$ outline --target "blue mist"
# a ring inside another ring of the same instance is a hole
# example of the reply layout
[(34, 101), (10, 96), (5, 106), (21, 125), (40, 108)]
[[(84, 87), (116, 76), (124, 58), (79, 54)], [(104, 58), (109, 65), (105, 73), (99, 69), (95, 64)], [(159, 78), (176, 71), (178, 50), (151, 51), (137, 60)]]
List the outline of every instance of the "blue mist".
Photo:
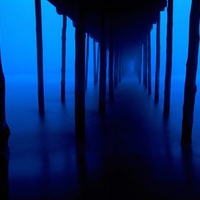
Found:
[[(74, 67), (75, 50), (74, 29), (71, 19), (67, 18), (66, 63), (66, 104), (64, 108), (60, 102), (60, 83), (61, 61), (61, 40), (62, 16), (57, 15), (55, 8), (47, 1), (42, 1), (43, 46), (44, 54), (44, 75), (45, 105), (46, 115), (43, 122), (38, 116), (37, 94), (36, 46), (35, 29), (35, 18), (34, 1), (20, 0), (15, 1), (11, 0), (0, 1), (0, 37), (3, 67), (6, 79), (6, 103), (7, 119), (12, 134), (10, 138), (11, 156), (10, 163), (11, 197), (19, 194), (22, 189), (19, 185), (15, 187), (15, 179), (20, 178), (25, 184), (28, 178), (33, 179), (32, 184), (33, 190), (37, 191), (37, 187), (34, 183), (41, 174), (46, 173), (56, 174), (54, 180), (59, 180), (65, 170), (62, 166), (67, 165), (68, 169), (66, 176), (66, 183), (72, 187), (76, 184), (73, 177), (77, 168), (76, 153), (74, 139)], [(172, 154), (178, 151), (176, 147), (180, 143), (183, 97), (186, 63), (187, 60), (189, 16), (191, 0), (175, 0), (174, 5), (173, 48), (173, 57), (171, 93), (171, 111), (166, 130), (169, 134), (170, 140), (174, 145), (172, 148)], [(94, 128), (100, 124), (98, 114), (98, 88), (93, 86), (93, 60), (92, 39), (90, 39), (89, 71), (88, 84), (88, 89), (86, 95), (86, 125), (93, 124), (90, 128)], [(166, 10), (161, 13), (161, 67), (160, 90), (160, 101), (155, 110), (160, 116), (159, 124), (162, 120), (162, 116), (164, 92), (164, 79), (166, 59), (166, 31), (167, 23)], [(198, 155), (199, 152), (200, 137), (199, 133), (200, 125), (200, 94), (197, 90), (194, 116), (193, 137), (193, 146)], [(145, 102), (153, 107), (155, 63), (156, 25), (153, 25), (151, 34), (152, 54), (152, 92), (151, 101)], [(89, 162), (90, 170), (97, 170), (94, 166), (99, 162), (95, 155), (89, 151)], [(47, 182), (51, 184), (47, 174), (41, 182)], [(197, 86), (200, 86), (200, 81), (199, 76), (200, 70), (198, 70), (197, 79)], [(60, 150), (67, 147), (66, 155)], [(131, 65), (135, 62), (131, 60), (127, 65)], [(18, 143), (23, 138), (24, 143)], [(98, 141), (94, 141), (94, 147)], [(59, 184), (56, 189), (59, 191)], [(34, 139), (34, 144), (33, 142), (30, 138)]]

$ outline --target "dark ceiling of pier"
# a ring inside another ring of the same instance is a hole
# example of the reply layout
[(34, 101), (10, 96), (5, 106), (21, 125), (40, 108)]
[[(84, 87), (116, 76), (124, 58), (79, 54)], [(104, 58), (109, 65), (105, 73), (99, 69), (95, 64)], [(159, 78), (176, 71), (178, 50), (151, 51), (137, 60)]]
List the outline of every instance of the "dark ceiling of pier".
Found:
[[(115, 36), (116, 34), (118, 39), (117, 41), (121, 48), (129, 49), (136, 45), (138, 41), (141, 41), (144, 36), (151, 30), (153, 24), (156, 23), (158, 15), (160, 11), (164, 10), (167, 4), (167, 0), (122, 0), (124, 1), (118, 0), (85, 0), (84, 3), (80, 5), (84, 8), (85, 14), (85, 30), (89, 33), (91, 37), (99, 41), (100, 31), (100, 26), (102, 10), (105, 14), (106, 18), (106, 24), (108, 28), (111, 22), (114, 30)], [(75, 26), (76, 20), (77, 6), (76, 2), (83, 2), (82, 0), (77, 1), (73, 0), (48, 0), (51, 4), (55, 6), (58, 14), (63, 15), (67, 15), (73, 21)]]

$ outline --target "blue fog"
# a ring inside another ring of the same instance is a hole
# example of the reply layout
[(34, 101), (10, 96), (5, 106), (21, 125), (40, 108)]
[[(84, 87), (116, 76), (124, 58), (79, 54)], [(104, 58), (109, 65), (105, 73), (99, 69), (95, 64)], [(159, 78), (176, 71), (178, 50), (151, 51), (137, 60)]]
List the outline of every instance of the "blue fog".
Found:
[[(28, 1), (20, 0), (16, 1), (10, 0), (0, 2), (0, 19), (1, 37), (0, 35), (3, 67), (7, 82), (7, 98), (8, 122), (12, 120), (9, 113), (15, 110), (16, 103), (10, 109), (11, 101), (17, 102), (17, 98), (24, 93), (30, 93), (28, 87), (22, 83), (28, 83), (33, 84), (31, 101), (25, 106), (32, 105), (37, 110), (37, 93), (36, 49), (35, 26), (35, 18), (34, 1)], [(182, 113), (183, 93), (186, 61), (187, 59), (188, 39), (189, 13), (191, 4), (191, 0), (185, 0), (183, 5), (181, 0), (174, 1), (174, 15), (173, 38), (173, 60), (171, 106), (171, 116), (169, 121), (174, 122), (173, 126), (180, 133)], [(47, 1), (42, 1), (42, 14), (43, 34), (44, 68), (45, 98), (47, 99), (50, 97), (59, 100), (60, 84), (61, 52), (61, 40), (62, 16), (57, 15), (55, 8)], [(67, 39), (66, 62), (66, 79), (68, 82), (66, 91), (73, 94), (74, 84), (74, 59), (75, 55), (74, 42), (74, 29), (71, 19), (67, 18)], [(160, 100), (159, 107), (162, 111), (163, 103), (163, 87), (166, 57), (166, 27), (167, 23), (166, 10), (161, 13), (161, 77)], [(155, 57), (156, 25), (153, 25), (151, 34), (152, 54), (152, 74), (155, 75)], [(197, 137), (199, 127), (198, 114), (200, 110), (199, 99), (199, 90), (196, 95), (195, 116), (193, 136)], [(93, 62), (92, 57), (92, 40), (90, 39), (89, 74), (89, 87), (92, 87)], [(48, 86), (52, 83), (55, 83), (54, 87), (55, 91)], [(22, 85), (17, 88), (14, 83), (15, 81)], [(152, 77), (152, 88), (154, 91), (154, 77)], [(199, 72), (198, 70), (197, 83), (199, 86)], [(131, 60), (127, 65), (134, 64)]]
[[(35, 25), (35, 18), (34, 1), (22, 0), (5, 0), (0, 2), (0, 43), (4, 73), (6, 78), (6, 102), (7, 120), (11, 130), (11, 136), (9, 140), (11, 149), (10, 170), (10, 177), (11, 183), (10, 189), (13, 193), (12, 197), (20, 193), (20, 186), (15, 181), (18, 177), (26, 186), (27, 176), (33, 179), (42, 174), (56, 174), (56, 182), (58, 185), (53, 190), (59, 192), (60, 177), (67, 173), (66, 180), (71, 188), (76, 184), (73, 177), (78, 167), (76, 159), (74, 143), (74, 67), (75, 50), (74, 29), (71, 19), (67, 18), (66, 81), (66, 104), (64, 107), (60, 102), (60, 82), (61, 60), (61, 40), (62, 16), (57, 15), (55, 8), (47, 1), (42, 0), (42, 15), (43, 33), (45, 108), (46, 112), (44, 123), (43, 124), (38, 116), (37, 92), (36, 48)], [(187, 58), (188, 42), (189, 13), (192, 0), (175, 0), (174, 5), (173, 48), (173, 56), (171, 98), (171, 113), (167, 125), (166, 131), (169, 132), (169, 141), (176, 145), (171, 145), (171, 154), (175, 156), (182, 153), (179, 148), (180, 144), (182, 113), (184, 83), (186, 62)], [(153, 25), (151, 34), (152, 54), (152, 96), (146, 96), (147, 100), (140, 100), (145, 103), (144, 108), (151, 108), (151, 112), (155, 112), (155, 120), (151, 126), (157, 126), (157, 122), (162, 124), (162, 118), (164, 91), (164, 79), (166, 59), (166, 35), (167, 17), (166, 10), (161, 13), (161, 67), (160, 90), (160, 101), (158, 106), (154, 106), (153, 98), (154, 92), (154, 85), (155, 63), (156, 53), (155, 49), (156, 33), (156, 25)], [(88, 89), (86, 93), (86, 131), (91, 132), (92, 128), (97, 132), (102, 130), (95, 130), (96, 127), (101, 127), (98, 116), (98, 88), (93, 86), (93, 64), (92, 39), (90, 39), (89, 71), (88, 84)], [(200, 126), (200, 95), (198, 90), (196, 96), (193, 133), (193, 145), (198, 155), (200, 151), (200, 136), (199, 132)], [(92, 158), (87, 160), (89, 168), (88, 172), (100, 163), (101, 156), (89, 151), (89, 157)], [(200, 87), (200, 70), (198, 70), (197, 81), (197, 86)], [(92, 148), (96, 149), (97, 140), (91, 142)], [(134, 61), (131, 60), (127, 63), (127, 67), (133, 65)], [(33, 190), (38, 191), (33, 181), (32, 184)], [(65, 155), (62, 149), (68, 148)], [(148, 121), (149, 119), (149, 113), (145, 113)], [(142, 92), (144, 90), (142, 86), (138, 86)], [(63, 169), (66, 164), (69, 170)], [(24, 138), (22, 145), (19, 141)], [(41, 180), (49, 183), (49, 180)], [(174, 159), (173, 163), (179, 162)], [(122, 82), (126, 82), (126, 77)], [(29, 193), (28, 185), (26, 189)]]
[[(8, 101), (7, 105), (9, 114), (10, 109), (15, 111), (15, 107), (9, 108), (9, 102), (10, 96), (12, 96), (12, 100), (18, 97), (19, 95), (29, 91), (29, 88), (24, 86), (24, 91), (11, 85), (16, 81), (23, 84), (23, 81), (32, 81), (33, 86), (32, 101), (26, 104), (34, 105), (37, 108), (37, 100), (36, 53), (35, 19), (34, 1), (28, 1), (20, 0), (16, 1), (9, 0), (0, 2), (0, 10), (1, 46), (3, 67), (7, 82), (7, 97)], [(174, 128), (176, 127), (178, 132), (180, 132), (182, 114), (183, 94), (185, 71), (187, 57), (189, 17), (189, 13), (191, 4), (191, 0), (186, 0), (183, 5), (181, 0), (174, 1), (174, 15), (173, 38), (173, 59), (172, 84), (171, 107), (171, 119), (175, 118), (174, 124)], [(50, 96), (55, 99), (59, 99), (60, 85), (61, 51), (61, 40), (62, 16), (57, 15), (55, 8), (47, 1), (42, 1), (42, 13), (43, 35), (44, 65), (44, 72), (45, 94), (46, 99)], [(74, 42), (74, 28), (70, 19), (68, 17), (67, 22), (67, 38), (66, 61), (66, 80), (68, 81), (67, 88), (68, 92), (73, 92), (74, 86), (74, 59), (75, 55)], [(161, 13), (161, 77), (160, 100), (159, 107), (162, 111), (163, 103), (163, 87), (166, 58), (166, 31), (167, 17), (166, 10)], [(155, 49), (156, 33), (156, 25), (153, 25), (151, 34), (152, 54), (152, 74), (155, 75), (155, 57), (156, 53)], [(198, 114), (200, 109), (199, 100), (199, 90), (196, 96), (195, 115), (194, 130), (193, 132), (195, 136), (199, 127)], [(92, 52), (92, 41), (90, 38), (89, 72), (89, 82), (92, 82), (93, 67)], [(54, 88), (56, 88), (54, 94), (48, 86), (51, 82), (55, 83)], [(152, 88), (154, 91), (154, 77), (152, 77)], [(199, 72), (197, 78), (197, 83), (199, 86)], [(130, 61), (127, 65), (132, 65), (134, 61)], [(88, 85), (92, 88), (92, 83)], [(10, 120), (8, 115), (8, 121)]]

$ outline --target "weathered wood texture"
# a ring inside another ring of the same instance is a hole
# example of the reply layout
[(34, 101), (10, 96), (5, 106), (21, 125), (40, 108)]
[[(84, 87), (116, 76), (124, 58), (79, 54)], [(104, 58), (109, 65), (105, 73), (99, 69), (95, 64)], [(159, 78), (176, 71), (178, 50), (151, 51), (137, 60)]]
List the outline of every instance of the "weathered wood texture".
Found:
[(166, 59), (166, 66), (165, 81), (164, 98), (164, 116), (168, 116), (170, 112), (170, 107), (171, 89), (171, 83), (172, 65), (172, 55), (173, 37), (173, 0), (168, 0), (167, 15), (167, 47), (166, 54), (167, 52)]
[(199, 20), (200, 14), (200, 1), (198, 0), (192, 0), (191, 12), (190, 13), (189, 35), (189, 42), (188, 57), (186, 67), (186, 77), (185, 82), (184, 99), (183, 110), (182, 131), (182, 143), (191, 143), (192, 139), (193, 114), (194, 110), (195, 99), (195, 95), (197, 90), (196, 81), (197, 66), (198, 62), (199, 40), (199, 26), (200, 18)]
[(45, 110), (44, 105), (44, 93), (43, 68), (43, 49), (42, 32), (42, 23), (41, 4), (41, 0), (35, 0), (35, 7), (36, 25), (36, 33), (37, 51), (37, 64), (38, 82), (38, 95), (39, 113), (40, 115), (44, 115)]

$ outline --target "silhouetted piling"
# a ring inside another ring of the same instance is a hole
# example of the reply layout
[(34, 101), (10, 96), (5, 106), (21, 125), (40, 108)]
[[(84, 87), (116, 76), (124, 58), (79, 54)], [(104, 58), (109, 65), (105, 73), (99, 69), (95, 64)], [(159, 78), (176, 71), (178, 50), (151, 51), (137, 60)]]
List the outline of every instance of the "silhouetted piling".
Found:
[(99, 112), (100, 114), (104, 114), (106, 109), (106, 44), (105, 27), (105, 15), (103, 11), (102, 10), (101, 19), (101, 26), (100, 43), (100, 77), (99, 94)]
[(94, 81), (94, 85), (97, 85), (97, 74), (96, 76), (97, 72), (97, 67), (96, 52), (96, 43), (94, 39), (93, 40), (93, 71)]
[(166, 67), (165, 81), (164, 98), (164, 116), (168, 116), (170, 112), (170, 105), (171, 87), (171, 83), (172, 65), (172, 48), (173, 30), (173, 0), (168, 0), (167, 17), (167, 44)]
[(119, 63), (119, 59), (118, 55), (119, 57), (119, 52), (117, 47), (115, 47), (115, 53), (114, 60), (115, 58), (114, 67), (114, 88), (117, 88), (118, 82), (118, 71)]
[(143, 85), (146, 90), (147, 88), (147, 71), (148, 67), (147, 56), (147, 37), (145, 36), (143, 43)]
[(75, 127), (76, 139), (79, 141), (83, 141), (85, 138), (85, 21), (84, 6), (84, 2), (81, 0), (77, 1), (77, 18), (75, 32)]
[(155, 79), (155, 91), (154, 102), (157, 103), (159, 102), (159, 85), (160, 79), (159, 81), (160, 75), (160, 13), (159, 13), (157, 21), (156, 36), (156, 64)]
[(147, 77), (148, 79), (148, 85), (147, 83), (148, 87), (148, 95), (151, 95), (151, 36), (150, 32), (151, 34), (150, 30), (147, 37), (148, 46), (147, 44), (148, 48), (148, 73), (147, 71), (148, 75)]
[(118, 72), (118, 82), (120, 83), (121, 82), (121, 78), (122, 66), (121, 53), (121, 51), (119, 51), (119, 59), (118, 63), (119, 61)]
[(99, 73), (100, 69), (99, 71), (100, 67), (100, 43), (98, 43), (97, 56), (97, 65), (96, 76), (97, 84), (99, 80)]
[(198, 0), (192, 0), (192, 3), (190, 15), (189, 36), (189, 42), (188, 57), (186, 67), (186, 77), (185, 82), (184, 99), (183, 110), (182, 131), (182, 140), (181, 138), (182, 143), (191, 143), (192, 139), (193, 114), (194, 111), (195, 97), (197, 89), (196, 82), (196, 77), (198, 61), (199, 41), (199, 25), (200, 19), (199, 21), (200, 11), (200, 1)]
[(42, 25), (41, 8), (41, 1), (39, 0), (35, 0), (35, 6), (36, 24), (36, 32), (37, 50), (37, 64), (38, 82), (38, 95), (39, 113), (40, 115), (44, 115), (44, 92), (43, 75), (43, 50), (42, 33)]
[(114, 88), (113, 73), (113, 66), (114, 50), (114, 45), (113, 32), (112, 25), (110, 25), (109, 36), (109, 100), (112, 101), (114, 100)]
[(87, 35), (86, 38), (86, 51), (85, 66), (85, 89), (87, 89), (88, 81), (88, 71), (89, 57), (89, 33), (85, 34)]
[(138, 46), (138, 50), (137, 51), (138, 53), (137, 58), (137, 62), (138, 66), (136, 67), (138, 67), (137, 74), (139, 83), (141, 84), (142, 79), (141, 81), (142, 71), (142, 46), (141, 42)]
[(3, 199), (9, 199), (9, 193), (8, 180), (9, 182), (8, 175), (8, 169), (10, 152), (8, 144), (8, 140), (10, 133), (9, 127), (8, 126), (6, 122), (5, 105), (5, 79), (2, 66), (1, 57), (1, 52), (0, 55), (0, 198)]
[(67, 19), (66, 15), (63, 15), (63, 20), (62, 35), (62, 60), (61, 75), (61, 102), (64, 103), (65, 101), (65, 82), (66, 66), (66, 33), (67, 23)]

